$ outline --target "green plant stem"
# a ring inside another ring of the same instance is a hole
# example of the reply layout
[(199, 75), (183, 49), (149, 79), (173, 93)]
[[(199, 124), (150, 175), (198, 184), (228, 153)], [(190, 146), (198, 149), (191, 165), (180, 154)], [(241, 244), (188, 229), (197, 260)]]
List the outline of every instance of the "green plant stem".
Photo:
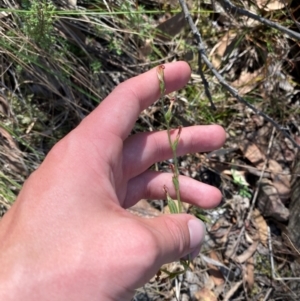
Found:
[(167, 122), (167, 132), (169, 144), (172, 150), (174, 166), (174, 169), (173, 176), (177, 184), (175, 186), (175, 184), (173, 180), (175, 190), (176, 192), (176, 196), (178, 203), (178, 209), (179, 213), (182, 213), (182, 205), (180, 193), (179, 181), (179, 177), (178, 162), (176, 150), (177, 147), (173, 144), (171, 137), (171, 133), (170, 126), (169, 122)]
[[(172, 150), (174, 164), (172, 165), (173, 179), (173, 185), (175, 189), (176, 193), (177, 201), (177, 209), (170, 213), (182, 213), (182, 208), (183, 208), (180, 195), (179, 180), (179, 175), (177, 155), (176, 151), (179, 141), (180, 136), (181, 128), (179, 128), (178, 133), (174, 141), (172, 141), (171, 137), (171, 133), (170, 122), (172, 118), (172, 109), (173, 103), (172, 101), (167, 111), (165, 113), (164, 106), (164, 98), (166, 89), (165, 85), (164, 74), (164, 65), (157, 66), (157, 76), (159, 80), (159, 84), (162, 104), (163, 112), (167, 127), (168, 142)], [(175, 209), (173, 205), (174, 201), (169, 196), (166, 188), (165, 187), (166, 195), (168, 200), (169, 206), (171, 202), (172, 204), (171, 208)]]
[(0, 172), (0, 180), (1, 178), (7, 181), (12, 185), (18, 189), (20, 190), (22, 187), (22, 185), (21, 185), (12, 179), (6, 176), (4, 173)]
[[(147, 10), (137, 11), (131, 10), (111, 11), (111, 12), (101, 9), (93, 9), (79, 10), (73, 9), (75, 10), (55, 10), (55, 14), (64, 16), (65, 15), (89, 15), (110, 16), (116, 15), (137, 14), (135, 15), (144, 14), (160, 14), (168, 12), (169, 13), (179, 13), (182, 11), (178, 9), (170, 10)], [(1, 8), (2, 13), (3, 12), (11, 13), (28, 14), (32, 14), (32, 10), (19, 9)], [(192, 10), (189, 12), (194, 13), (213, 13), (213, 11), (211, 10), (206, 10), (203, 9), (199, 10)]]

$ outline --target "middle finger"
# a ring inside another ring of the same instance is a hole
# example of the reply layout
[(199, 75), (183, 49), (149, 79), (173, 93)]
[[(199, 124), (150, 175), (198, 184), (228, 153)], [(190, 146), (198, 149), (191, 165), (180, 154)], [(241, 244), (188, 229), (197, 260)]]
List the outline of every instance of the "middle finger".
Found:
[[(142, 173), (150, 167), (154, 163), (172, 158), (172, 151), (168, 141), (167, 131), (160, 131), (158, 132), (142, 133), (131, 136), (125, 140), (123, 150), (123, 168), (124, 176), (130, 179)], [(209, 126), (195, 126), (183, 128), (180, 137), (179, 143), (177, 149), (177, 157), (189, 153), (210, 151), (221, 147), (225, 140), (225, 133), (222, 127), (215, 125), (211, 125)], [(173, 130), (171, 136), (173, 142), (178, 132), (178, 130)]]

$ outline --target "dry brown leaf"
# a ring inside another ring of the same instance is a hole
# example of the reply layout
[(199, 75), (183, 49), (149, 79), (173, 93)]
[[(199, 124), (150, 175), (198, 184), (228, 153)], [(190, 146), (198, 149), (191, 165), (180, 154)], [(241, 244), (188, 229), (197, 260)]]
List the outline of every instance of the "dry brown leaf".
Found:
[[(208, 264), (209, 269), (208, 272), (210, 274), (210, 278), (211, 278), (215, 286), (218, 286), (223, 284), (224, 283), (224, 279), (223, 275), (220, 271), (216, 266), (212, 264)], [(220, 260), (215, 251), (211, 250), (209, 254), (209, 257), (214, 260), (219, 261), (221, 261)]]
[(137, 204), (132, 207), (128, 209), (128, 211), (138, 216), (148, 218), (157, 216), (161, 214), (161, 212), (149, 204), (147, 200), (143, 199), (137, 203)]
[(261, 213), (265, 216), (273, 217), (275, 220), (280, 221), (287, 221), (289, 217), (289, 211), (283, 204), (278, 195), (277, 189), (272, 185), (272, 182), (266, 179), (263, 179), (261, 183), (261, 187), (258, 199), (258, 207)]
[(268, 232), (268, 227), (266, 222), (264, 218), (258, 209), (254, 209), (252, 213), (252, 218), (253, 216), (254, 223), (258, 231), (259, 239), (261, 243), (265, 246), (267, 246)]
[(243, 263), (251, 258), (255, 252), (257, 248), (258, 244), (258, 240), (255, 240), (252, 245), (248, 247), (249, 248), (240, 255), (239, 256), (235, 256), (234, 260), (239, 263)]
[(236, 33), (231, 32), (227, 32), (220, 41), (214, 46), (209, 55), (211, 58), (212, 63), (215, 68), (217, 69), (220, 67), (222, 59), (224, 56), (226, 52), (231, 52), (230, 47), (230, 46), (236, 37)]
[(239, 288), (242, 285), (243, 281), (238, 281), (240, 282), (235, 283), (226, 294), (226, 296), (225, 296), (223, 301), (227, 301), (231, 300), (231, 298), (234, 294)]
[(256, 2), (259, 8), (264, 10), (267, 11), (271, 11), (283, 9), (286, 5), (290, 3), (290, 0), (257, 0), (257, 2)]
[(268, 168), (271, 173), (271, 179), (272, 177), (274, 187), (276, 188), (280, 199), (284, 202), (288, 200), (290, 198), (291, 184), (291, 175), (287, 174), (284, 174), (282, 168), (280, 164), (274, 160), (270, 159), (268, 163)]
[(196, 292), (194, 296), (196, 300), (201, 301), (218, 301), (216, 296), (212, 291), (207, 288), (204, 288), (197, 292)]
[[(225, 203), (231, 207), (233, 212), (234, 212), (234, 216), (232, 216), (232, 221), (235, 222), (236, 222), (238, 228), (241, 228), (244, 224), (245, 218), (247, 213), (250, 206), (250, 202), (249, 198), (240, 196), (241, 195), (234, 195), (232, 199), (229, 200)], [(243, 177), (242, 179), (241, 177), (239, 181), (243, 181)]]
[(213, 224), (212, 228), (211, 226), (210, 234), (218, 244), (222, 244), (226, 242), (231, 229), (232, 225), (225, 217), (221, 217)]
[(252, 290), (254, 283), (254, 262), (253, 257), (252, 257), (248, 259), (246, 263), (246, 271), (245, 271), (243, 279), (246, 284), (247, 290), (250, 292)]
[(171, 41), (175, 35), (179, 34), (186, 24), (186, 21), (183, 12), (180, 12), (158, 25), (156, 28), (159, 31), (154, 35), (158, 38), (159, 38), (164, 41)]
[(252, 73), (244, 71), (243, 71), (238, 79), (232, 83), (232, 86), (238, 89), (240, 95), (244, 95), (254, 89), (261, 80), (263, 78), (261, 75), (261, 69), (258, 70)]
[(282, 168), (280, 164), (274, 160), (272, 159), (271, 158), (268, 162), (268, 169), (273, 173), (282, 173)]
[(241, 151), (242, 151), (244, 156), (253, 164), (257, 167), (260, 168), (262, 168), (264, 164), (265, 158), (265, 156), (260, 150), (257, 146), (257, 145), (247, 140), (241, 140), (239, 144)]
[[(185, 21), (184, 14), (185, 13), (181, 12), (160, 23), (156, 28), (157, 30), (154, 36), (154, 38), (157, 38), (163, 41), (171, 41), (175, 35), (179, 34), (181, 30), (185, 27), (186, 22)], [(146, 39), (143, 45), (139, 48), (139, 52), (140, 58), (146, 59), (152, 52), (153, 50), (153, 38), (150, 39)]]

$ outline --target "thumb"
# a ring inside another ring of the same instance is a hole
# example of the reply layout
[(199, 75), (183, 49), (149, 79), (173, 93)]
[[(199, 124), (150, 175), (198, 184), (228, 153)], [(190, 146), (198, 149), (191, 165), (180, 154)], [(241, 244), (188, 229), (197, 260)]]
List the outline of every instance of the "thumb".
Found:
[(178, 260), (186, 255), (190, 254), (192, 258), (196, 257), (200, 251), (201, 245), (204, 239), (206, 230), (204, 223), (200, 220), (188, 214), (173, 214), (169, 215), (164, 215), (148, 221), (152, 223), (151, 228), (156, 239), (157, 246), (156, 255), (157, 262), (161, 265), (170, 262)]

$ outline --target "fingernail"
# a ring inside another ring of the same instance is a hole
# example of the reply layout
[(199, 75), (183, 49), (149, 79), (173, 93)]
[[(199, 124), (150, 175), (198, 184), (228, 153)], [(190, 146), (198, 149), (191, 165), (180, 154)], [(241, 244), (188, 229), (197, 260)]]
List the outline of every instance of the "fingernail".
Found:
[(190, 255), (190, 259), (192, 260), (196, 258), (200, 252), (201, 248), (201, 246), (198, 247), (191, 252)]
[(196, 258), (200, 252), (201, 248), (201, 245), (196, 248), (190, 253), (181, 258), (183, 260), (192, 260)]
[(191, 219), (190, 221), (189, 219), (188, 225), (190, 237), (190, 248), (191, 252), (196, 251), (195, 248), (199, 249), (200, 244), (201, 244), (204, 239), (206, 231), (206, 228), (203, 222), (198, 219)]

